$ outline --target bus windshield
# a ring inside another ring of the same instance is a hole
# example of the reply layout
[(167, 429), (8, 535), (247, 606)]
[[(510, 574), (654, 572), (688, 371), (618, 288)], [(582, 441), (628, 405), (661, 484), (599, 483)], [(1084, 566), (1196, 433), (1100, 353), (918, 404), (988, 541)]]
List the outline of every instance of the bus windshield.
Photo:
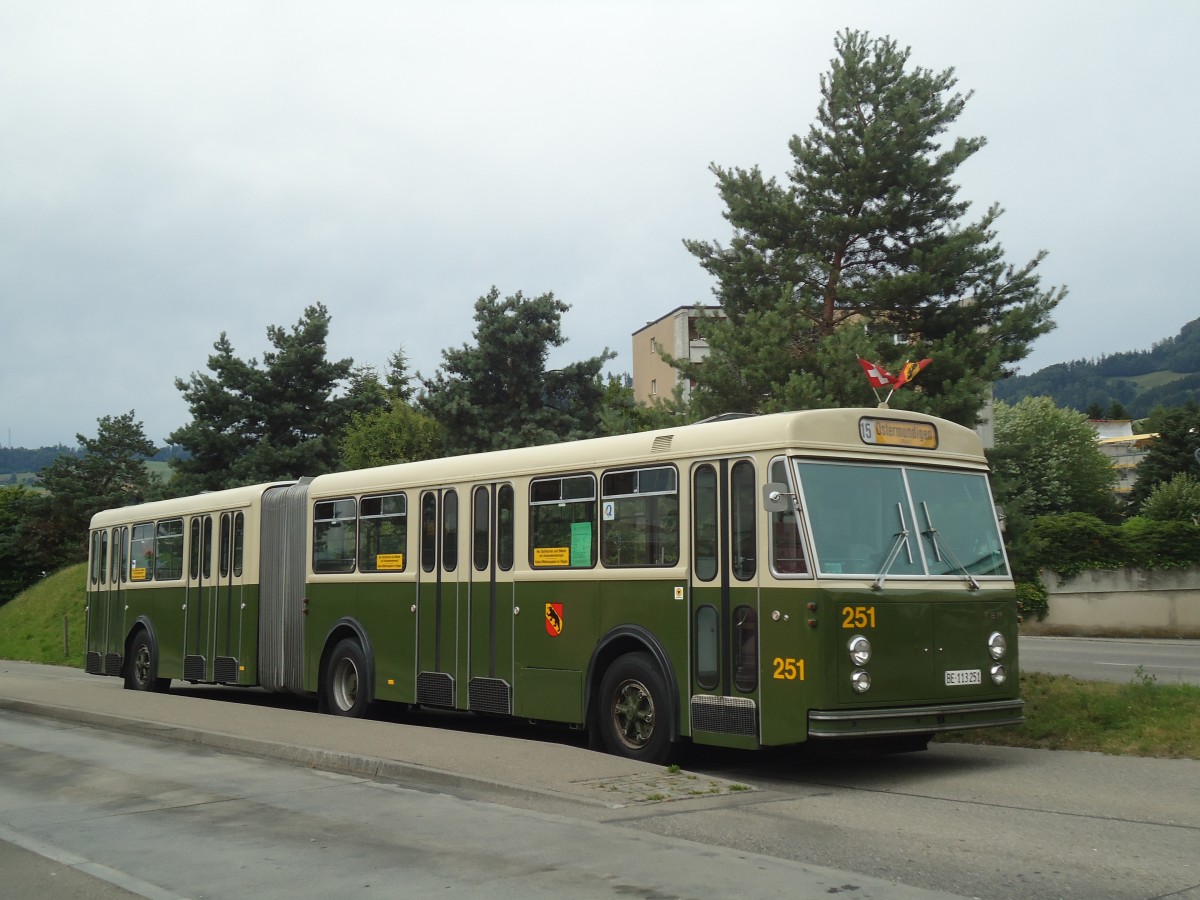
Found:
[(1006, 576), (1008, 571), (986, 479), (981, 473), (909, 468), (894, 466), (797, 461), (796, 470), (804, 509), (813, 534), (819, 571), (825, 575), (852, 575), (878, 577), (941, 576), (964, 578), (974, 586), (974, 576)]

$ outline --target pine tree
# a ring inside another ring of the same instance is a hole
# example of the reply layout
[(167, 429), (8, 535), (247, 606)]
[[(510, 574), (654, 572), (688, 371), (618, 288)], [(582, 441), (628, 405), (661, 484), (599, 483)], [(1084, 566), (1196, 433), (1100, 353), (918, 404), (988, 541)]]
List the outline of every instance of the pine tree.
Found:
[(331, 316), (323, 304), (307, 307), (301, 319), (289, 330), (273, 325), (266, 330), (273, 349), (263, 354), (263, 363), (238, 359), (224, 331), (214, 345), (215, 352), (207, 362), (213, 374), (193, 373), (188, 381), (175, 379), (192, 412), (192, 422), (170, 434), (169, 441), (188, 450), (190, 458), (172, 460), (181, 491), (197, 491), (318, 474), (334, 470), (339, 463), (341, 434), (355, 412), (364, 413), (384, 403), (384, 393), (367, 389), (367, 382), (354, 379), (353, 359), (328, 360), (326, 344)]
[(895, 394), (893, 405), (915, 407), (973, 425), (989, 385), (1027, 354), (1030, 341), (1054, 327), (1049, 317), (1065, 290), (1041, 291), (1036, 269), (1044, 253), (1019, 268), (1006, 263), (994, 230), (1001, 208), (993, 205), (977, 222), (964, 221), (969, 204), (956, 198), (955, 170), (986, 144), (984, 138), (944, 138), (970, 98), (956, 92), (953, 69), (938, 73), (909, 65), (909, 50), (862, 32), (847, 31), (837, 36), (831, 71), (821, 78), (821, 99), (815, 124), (789, 142), (794, 164), (785, 186), (753, 169), (712, 167), (734, 234), (729, 246), (689, 239), (684, 245), (718, 281), (714, 290), (727, 318), (702, 318), (697, 325), (711, 349), (703, 363), (674, 362), (698, 384), (693, 398), (702, 413), (767, 411), (828, 405), (860, 405), (872, 397), (855, 359), (859, 355), (890, 367), (929, 356), (935, 360), (913, 387)]
[(134, 412), (99, 418), (96, 438), (76, 435), (81, 451), (80, 455), (61, 455), (39, 473), (46, 492), (26, 498), (19, 506), (22, 516), (17, 532), (25, 557), (21, 565), (44, 573), (86, 558), (87, 535), (91, 517), (100, 510), (143, 502), (155, 489), (154, 480), (145, 466), (145, 460), (154, 455), (157, 449), (146, 436), (141, 422), (136, 421)]
[(419, 405), (442, 426), (446, 453), (457, 454), (532, 445), (596, 436), (602, 433), (601, 415), (604, 390), (599, 377), (604, 362), (615, 355), (609, 352), (553, 370), (545, 369), (551, 349), (565, 344), (559, 320), (570, 307), (549, 293), (527, 300), (520, 291), (503, 299), (495, 286), (475, 303), (475, 345), (443, 350), (443, 363), (431, 378), (423, 379), (424, 392)]

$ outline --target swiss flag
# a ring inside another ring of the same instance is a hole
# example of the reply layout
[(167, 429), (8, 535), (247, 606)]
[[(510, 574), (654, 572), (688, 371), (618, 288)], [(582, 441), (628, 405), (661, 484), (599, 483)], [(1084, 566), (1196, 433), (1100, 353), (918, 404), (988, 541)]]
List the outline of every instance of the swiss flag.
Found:
[(893, 376), (881, 367), (864, 359), (859, 355), (858, 360), (867, 376), (870, 383), (873, 388), (886, 388), (891, 386), (895, 380)]

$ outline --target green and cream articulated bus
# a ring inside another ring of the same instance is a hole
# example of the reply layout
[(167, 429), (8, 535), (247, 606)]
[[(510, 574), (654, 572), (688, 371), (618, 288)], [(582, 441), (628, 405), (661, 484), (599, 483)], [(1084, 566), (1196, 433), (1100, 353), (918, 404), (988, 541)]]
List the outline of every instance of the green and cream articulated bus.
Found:
[(320, 710), (360, 717), (374, 700), (570, 724), (588, 729), (594, 745), (634, 758), (661, 762), (679, 740), (747, 749), (825, 739), (896, 738), (921, 747), (934, 732), (1018, 723), (1017, 608), (979, 438), (970, 429), (919, 414), (875, 409), (838, 409), (728, 419), (644, 433), (396, 465), (222, 491), (100, 512), (91, 520), (86, 670), (121, 677), (132, 690), (164, 690), (173, 678), (316, 695)]

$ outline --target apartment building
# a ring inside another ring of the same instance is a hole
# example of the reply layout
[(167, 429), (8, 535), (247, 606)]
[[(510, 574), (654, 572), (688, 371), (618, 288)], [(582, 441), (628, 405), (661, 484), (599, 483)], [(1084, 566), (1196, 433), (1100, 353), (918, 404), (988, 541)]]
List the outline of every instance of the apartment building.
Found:
[(680, 306), (635, 331), (632, 336), (632, 372), (634, 396), (637, 401), (648, 404), (658, 399), (670, 400), (677, 384), (682, 385), (684, 399), (688, 397), (693, 386), (682, 374), (663, 359), (663, 352), (676, 359), (702, 363), (708, 352), (707, 342), (698, 334), (695, 321), (702, 316), (722, 316), (721, 306)]

